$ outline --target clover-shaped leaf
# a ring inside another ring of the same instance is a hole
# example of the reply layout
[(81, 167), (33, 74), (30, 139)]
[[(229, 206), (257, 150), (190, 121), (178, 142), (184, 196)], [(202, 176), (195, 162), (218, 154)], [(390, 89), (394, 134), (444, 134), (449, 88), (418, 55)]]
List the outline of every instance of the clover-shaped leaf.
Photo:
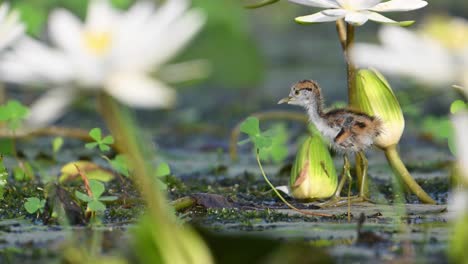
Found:
[[(283, 125), (278, 125), (266, 131), (261, 132), (258, 119), (254, 117), (248, 117), (240, 126), (240, 131), (246, 133), (249, 137), (248, 141), (251, 141), (254, 145), (255, 149), (258, 153), (261, 160), (272, 160), (275, 162), (279, 162), (283, 160), (287, 155), (287, 146), (286, 148), (287, 136), (286, 130)], [(245, 140), (240, 142), (240, 144), (248, 142)]]
[(46, 201), (44, 200), (42, 200), (36, 197), (29, 197), (31, 198), (27, 198), (27, 200), (24, 205), (25, 208), (28, 213), (33, 214), (37, 212), (42, 213), (43, 213)]
[(268, 130), (264, 132), (264, 136), (266, 133), (271, 140), (271, 144), (267, 147), (263, 148), (259, 150), (259, 155), (262, 160), (272, 160), (275, 162), (281, 162), (286, 158), (288, 153), (288, 149), (286, 145), (288, 137), (287, 136), (287, 132), (284, 125), (279, 124)]
[(95, 141), (86, 144), (85, 147), (89, 149), (94, 149), (92, 148), (98, 147), (101, 151), (105, 152), (110, 150), (110, 145), (114, 143), (114, 139), (111, 135), (105, 136), (107, 137), (102, 138), (102, 132), (100, 128), (93, 128), (89, 133), (90, 137)]
[(117, 199), (117, 197), (115, 196), (102, 196), (105, 190), (105, 188), (104, 184), (96, 180), (89, 180), (89, 185), (92, 195), (90, 196), (86, 194), (82, 193), (78, 191), (75, 191), (75, 196), (79, 199), (87, 203), (87, 206), (90, 211), (94, 211), (95, 212), (100, 211), (104, 211), (106, 208), (105, 204), (101, 202), (108, 201), (113, 201)]
[(2, 121), (7, 122), (8, 126), (11, 130), (15, 130), (20, 127), (22, 121), (27, 118), (27, 117), (29, 113), (29, 109), (16, 100), (10, 100), (4, 105), (0, 106), (0, 121)]

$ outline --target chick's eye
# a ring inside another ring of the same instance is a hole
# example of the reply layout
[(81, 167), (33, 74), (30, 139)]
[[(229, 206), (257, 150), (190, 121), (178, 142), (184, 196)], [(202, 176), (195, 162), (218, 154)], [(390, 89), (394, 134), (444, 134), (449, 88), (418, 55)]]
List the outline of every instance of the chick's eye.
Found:
[(300, 92), (297, 90), (295, 91), (295, 95), (299, 95)]

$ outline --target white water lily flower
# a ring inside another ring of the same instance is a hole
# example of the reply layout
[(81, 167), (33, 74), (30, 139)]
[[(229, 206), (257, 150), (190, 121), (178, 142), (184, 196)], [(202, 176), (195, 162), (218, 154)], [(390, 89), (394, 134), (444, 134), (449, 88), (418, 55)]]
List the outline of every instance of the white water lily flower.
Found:
[(51, 89), (31, 106), (30, 125), (39, 125), (52, 122), (61, 116), (66, 107), (72, 103), (76, 96), (84, 92), (95, 92), (104, 91), (123, 103), (133, 107), (148, 108), (168, 107), (174, 103), (175, 91), (162, 82), (151, 77), (150, 73), (159, 69), (179, 52), (195, 35), (204, 24), (204, 17), (200, 11), (191, 9), (187, 0), (169, 0), (157, 9), (150, 1), (138, 1), (128, 11), (124, 12), (113, 8), (108, 0), (92, 0), (89, 4), (87, 15), (84, 23), (66, 10), (60, 9), (52, 12), (49, 18), (49, 36), (54, 47), (50, 47), (31, 38), (26, 38), (0, 61), (0, 78), (10, 82), (22, 84), (43, 84)]
[(2, 3), (0, 6), (0, 51), (1, 51), (11, 44), (21, 36), (24, 32), (25, 27), (19, 20), (19, 15), (17, 11), (10, 11), (8, 3)]
[[(447, 87), (455, 83), (459, 84), (463, 87), (468, 88), (468, 21), (460, 18), (454, 18), (450, 19), (437, 17), (429, 20), (418, 30), (410, 30), (398, 27), (385, 26), (380, 29), (379, 36), (382, 45), (362, 43), (355, 44), (351, 51), (351, 57), (354, 63), (360, 67), (373, 67), (385, 73), (393, 75), (400, 75), (416, 79), (424, 84), (431, 86)], [(468, 90), (465, 89), (466, 93), (468, 97)]]
[(299, 4), (327, 9), (307, 16), (297, 17), (295, 20), (300, 23), (314, 23), (335, 21), (342, 18), (348, 23), (357, 26), (361, 26), (369, 20), (382, 23), (386, 23), (399, 24), (405, 26), (412, 24), (412, 21), (398, 22), (388, 18), (378, 13), (379, 12), (388, 12), (409, 11), (419, 9), (426, 6), (428, 2), (421, 0), (392, 0), (384, 2), (381, 0), (288, 0)]

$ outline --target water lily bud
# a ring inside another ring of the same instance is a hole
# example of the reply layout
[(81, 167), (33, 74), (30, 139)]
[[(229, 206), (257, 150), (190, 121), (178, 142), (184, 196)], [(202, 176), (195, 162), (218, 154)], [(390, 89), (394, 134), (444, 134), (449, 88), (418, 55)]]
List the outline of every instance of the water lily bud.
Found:
[(337, 187), (337, 174), (330, 154), (328, 149), (321, 138), (318, 136), (311, 136), (306, 139), (299, 148), (292, 170), (290, 179), (289, 188), (293, 198), (302, 199), (327, 198), (334, 194)]
[(369, 115), (380, 118), (382, 122), (382, 133), (375, 139), (375, 145), (383, 149), (398, 143), (404, 130), (405, 123), (402, 111), (398, 101), (393, 92), (389, 84), (382, 74), (373, 69), (370, 70), (364, 69), (363, 70), (359, 70), (356, 76), (356, 102), (352, 102), (353, 105)]

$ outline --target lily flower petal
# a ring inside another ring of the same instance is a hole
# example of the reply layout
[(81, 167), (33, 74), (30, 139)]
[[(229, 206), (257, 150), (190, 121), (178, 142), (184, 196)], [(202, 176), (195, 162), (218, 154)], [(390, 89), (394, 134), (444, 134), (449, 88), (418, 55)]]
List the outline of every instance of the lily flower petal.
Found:
[(167, 107), (173, 105), (176, 95), (175, 91), (161, 82), (137, 73), (126, 73), (122, 74), (117, 74), (109, 79), (104, 89), (111, 95), (121, 102), (132, 107), (144, 108)]
[(348, 12), (345, 17), (345, 21), (350, 24), (352, 25), (359, 26), (363, 25), (364, 23), (368, 21), (369, 18), (365, 15), (359, 12)]
[(32, 127), (37, 127), (42, 126), (55, 121), (63, 115), (67, 107), (71, 104), (75, 97), (75, 93), (72, 89), (60, 87), (61, 88), (55, 88), (47, 92), (36, 101), (30, 108), (30, 114), (28, 118), (27, 123)]
[(79, 19), (66, 10), (60, 9), (52, 12), (50, 16), (49, 27), (49, 31), (52, 42), (60, 48), (67, 52), (73, 53), (80, 52), (81, 48), (82, 40), (82, 28), (83, 26)]
[(403, 26), (408, 26), (414, 23), (414, 21), (405, 21), (399, 22), (388, 18), (378, 13), (370, 11), (367, 11), (366, 14), (369, 20), (386, 24), (393, 24)]
[(424, 7), (428, 4), (426, 1), (418, 0), (392, 0), (390, 1), (384, 2), (379, 4), (372, 8), (370, 8), (370, 10), (380, 12), (390, 12), (405, 11), (409, 11), (419, 9)]
[(341, 18), (342, 17), (331, 16), (325, 15), (322, 11), (310, 15), (297, 17), (295, 19), (296, 22), (301, 23), (317, 23), (326, 22), (335, 21)]
[(315, 7), (328, 8), (339, 8), (339, 5), (333, 0), (288, 0), (291, 2), (303, 5), (311, 6)]
[(326, 9), (328, 10), (323, 10), (322, 13), (328, 16), (336, 17), (340, 17), (340, 18), (345, 16), (347, 12), (346, 10), (342, 9)]

